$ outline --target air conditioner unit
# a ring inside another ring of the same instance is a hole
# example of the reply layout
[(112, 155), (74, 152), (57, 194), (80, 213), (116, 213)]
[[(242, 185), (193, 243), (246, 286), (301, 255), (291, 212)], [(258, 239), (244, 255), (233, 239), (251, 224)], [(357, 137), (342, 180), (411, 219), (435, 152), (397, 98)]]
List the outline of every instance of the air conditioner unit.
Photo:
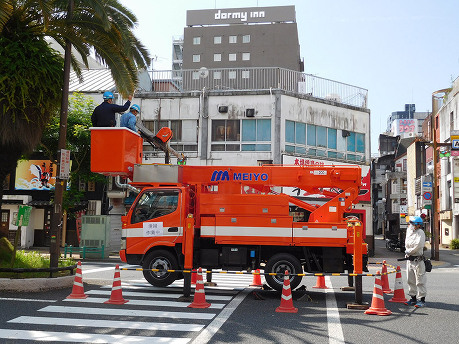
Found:
[(228, 106), (224, 105), (222, 105), (218, 107), (218, 112), (221, 113), (227, 113), (228, 111)]
[(255, 115), (255, 109), (246, 109), (246, 117), (254, 117)]

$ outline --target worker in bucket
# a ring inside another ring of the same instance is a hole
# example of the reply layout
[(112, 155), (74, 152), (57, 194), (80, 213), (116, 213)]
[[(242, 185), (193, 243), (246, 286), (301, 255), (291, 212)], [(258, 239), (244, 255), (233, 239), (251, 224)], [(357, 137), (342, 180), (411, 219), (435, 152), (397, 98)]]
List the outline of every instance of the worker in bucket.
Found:
[(425, 307), (426, 287), (426, 271), (424, 259), (425, 234), (422, 227), (423, 225), (423, 221), (421, 217), (417, 216), (409, 216), (409, 225), (406, 232), (405, 244), (407, 263), (406, 269), (407, 271), (408, 293), (412, 298), (404, 304), (417, 307)]
[(128, 99), (124, 105), (113, 104), (114, 96), (112, 92), (104, 92), (103, 97), (104, 101), (98, 106), (94, 109), (91, 119), (93, 127), (116, 127), (116, 119), (115, 114), (126, 111), (129, 107), (132, 99), (132, 95), (128, 95)]
[(140, 106), (136, 104), (134, 104), (130, 107), (130, 111), (126, 113), (121, 116), (120, 126), (123, 127), (129, 128), (131, 130), (135, 132), (137, 132), (136, 127), (136, 117), (140, 112)]

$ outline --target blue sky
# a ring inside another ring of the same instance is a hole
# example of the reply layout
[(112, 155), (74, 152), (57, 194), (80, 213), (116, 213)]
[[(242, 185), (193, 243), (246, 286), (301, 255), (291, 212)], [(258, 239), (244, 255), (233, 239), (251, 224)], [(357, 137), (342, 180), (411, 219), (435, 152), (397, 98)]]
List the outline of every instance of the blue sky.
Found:
[(449, 87), (459, 74), (459, 26), (458, 22), (459, 0), (439, 0), (435, 1), (419, 0), (285, 0), (178, 0), (168, 1), (146, 0), (120, 0), (122, 4), (134, 12), (138, 19), (138, 26), (134, 32), (155, 58), (154, 69), (171, 69), (172, 37), (182, 35), (186, 22), (186, 10), (242, 7), (295, 5), (299, 36), (301, 55), (305, 62), (305, 72), (311, 74), (368, 89), (371, 114), (371, 153), (377, 153), (378, 135), (386, 129), (387, 118), (393, 111), (403, 111), (405, 103), (414, 103), (419, 112), (431, 111), (431, 92)]

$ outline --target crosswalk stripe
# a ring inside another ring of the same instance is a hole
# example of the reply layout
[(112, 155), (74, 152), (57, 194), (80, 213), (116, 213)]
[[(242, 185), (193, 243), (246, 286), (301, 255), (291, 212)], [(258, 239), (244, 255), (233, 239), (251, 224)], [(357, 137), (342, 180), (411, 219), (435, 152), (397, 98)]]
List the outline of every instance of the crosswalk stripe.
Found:
[(89, 314), (94, 315), (117, 316), (142, 317), (152, 317), (176, 319), (184, 319), (207, 320), (214, 319), (215, 313), (182, 312), (164, 311), (139, 310), (120, 308), (105, 308), (83, 307), (55, 306), (48, 306), (37, 310), (43, 312), (65, 313), (70, 314)]
[[(122, 292), (123, 296), (130, 297), (140, 297), (161, 298), (179, 298), (182, 294), (162, 293), (156, 293), (130, 292), (123, 289)], [(215, 295), (206, 295), (207, 300), (225, 301), (229, 301), (233, 298), (231, 296)], [(111, 292), (108, 290), (92, 290), (85, 292), (85, 294), (96, 295), (110, 295)]]
[[(168, 307), (187, 308), (190, 303), (186, 302), (168, 301), (160, 301), (138, 300), (128, 300), (130, 305), (149, 306)], [(70, 302), (93, 303), (104, 303), (108, 298), (93, 298), (89, 297), (85, 299), (65, 299), (62, 301)], [(214, 309), (221, 309), (226, 305), (224, 304), (216, 303), (212, 303), (209, 308)]]
[(0, 338), (15, 340), (31, 340), (45, 342), (62, 342), (62, 341), (74, 343), (106, 343), (123, 344), (127, 343), (144, 344), (158, 343), (179, 344), (184, 344), (189, 342), (190, 338), (155, 337), (135, 336), (98, 334), (80, 333), (57, 332), (47, 331), (20, 330), (6, 329), (2, 329), (0, 332)]
[(200, 331), (205, 325), (193, 324), (181, 324), (167, 323), (141, 322), (127, 321), (109, 320), (65, 318), (42, 317), (26, 316), (21, 316), (8, 321), (8, 323), (33, 324), (63, 326), (87, 327), (110, 328), (116, 328), (118, 329), (123, 328), (128, 329), (156, 331), (164, 330), (171, 331), (194, 332)]
[[(173, 292), (175, 291), (179, 292), (183, 292), (183, 286), (156, 287), (146, 283), (142, 284), (137, 283), (131, 284), (133, 283), (126, 283), (122, 282), (122, 286), (123, 290), (127, 289), (140, 290), (163, 291)], [(222, 293), (234, 295), (239, 293), (239, 291), (233, 289), (235, 288), (224, 290), (213, 290), (206, 286), (205, 289), (206, 293)], [(102, 289), (112, 288), (112, 285), (101, 286)], [(194, 286), (192, 286), (191, 289), (194, 290)]]

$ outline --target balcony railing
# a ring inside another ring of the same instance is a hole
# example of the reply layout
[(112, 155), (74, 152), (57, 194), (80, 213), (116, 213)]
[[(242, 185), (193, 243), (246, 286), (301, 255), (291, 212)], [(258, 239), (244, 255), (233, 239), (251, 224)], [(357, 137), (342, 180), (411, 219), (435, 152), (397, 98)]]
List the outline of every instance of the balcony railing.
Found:
[(347, 84), (288, 69), (273, 67), (260, 67), (258, 68), (233, 68), (211, 69), (202, 68), (195, 70), (174, 70), (150, 71), (154, 92), (184, 92), (208, 90), (260, 90), (281, 89), (285, 91), (308, 95), (315, 98), (333, 101), (338, 103), (367, 109), (368, 90)]

